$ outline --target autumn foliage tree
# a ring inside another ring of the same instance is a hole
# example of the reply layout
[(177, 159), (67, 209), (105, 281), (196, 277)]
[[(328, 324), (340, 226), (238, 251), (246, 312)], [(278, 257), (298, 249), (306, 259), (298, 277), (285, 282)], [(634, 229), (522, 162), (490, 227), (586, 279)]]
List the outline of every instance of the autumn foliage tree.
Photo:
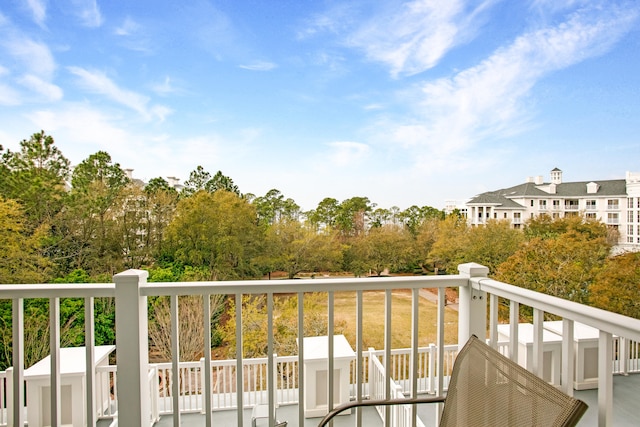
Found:
[(607, 259), (603, 267), (596, 276), (594, 282), (590, 287), (590, 303), (594, 306), (628, 316), (640, 319), (640, 253), (627, 253)]
[(495, 279), (525, 288), (582, 303), (587, 303), (589, 299), (589, 291), (596, 275), (608, 256), (611, 247), (608, 242), (606, 226), (598, 222), (587, 220), (577, 217), (569, 217), (547, 222), (549, 227), (542, 227), (540, 221), (531, 222), (536, 228), (534, 233), (526, 233), (530, 238), (510, 257), (499, 266)]

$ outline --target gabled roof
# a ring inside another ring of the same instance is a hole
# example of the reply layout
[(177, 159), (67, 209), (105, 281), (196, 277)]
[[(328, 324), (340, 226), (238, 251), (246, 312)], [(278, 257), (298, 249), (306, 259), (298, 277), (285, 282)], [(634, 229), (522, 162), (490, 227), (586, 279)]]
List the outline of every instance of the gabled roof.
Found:
[[(525, 208), (520, 204), (512, 199), (533, 198), (558, 198), (587, 197), (626, 196), (626, 182), (623, 178), (618, 180), (590, 181), (555, 184), (556, 189), (554, 193), (550, 193), (540, 188), (548, 188), (552, 183), (547, 183), (537, 184), (530, 182), (507, 188), (480, 194), (472, 198), (466, 205), (492, 205), (507, 208)], [(587, 193), (587, 184), (593, 182), (598, 185), (598, 191), (595, 193)]]
[[(560, 197), (577, 197), (600, 196), (626, 196), (626, 182), (623, 178), (618, 180), (593, 181), (575, 182), (558, 184), (556, 187), (556, 194)], [(598, 184), (598, 191), (595, 193), (587, 193), (587, 184), (592, 182)]]

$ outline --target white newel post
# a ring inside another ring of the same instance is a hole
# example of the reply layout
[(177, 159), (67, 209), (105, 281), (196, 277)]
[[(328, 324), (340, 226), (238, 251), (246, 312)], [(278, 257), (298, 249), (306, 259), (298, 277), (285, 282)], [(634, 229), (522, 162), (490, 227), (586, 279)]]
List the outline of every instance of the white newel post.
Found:
[(150, 390), (148, 376), (148, 337), (147, 296), (140, 296), (140, 288), (146, 286), (148, 271), (130, 269), (114, 276), (116, 309), (116, 336), (118, 408), (118, 424), (122, 426), (145, 426), (150, 424)]
[[(472, 289), (470, 280), (467, 286), (459, 286), (459, 329), (458, 340), (459, 346), (463, 346), (468, 340), (470, 336), (474, 334), (482, 340), (485, 340), (487, 331), (487, 299), (486, 292)], [(486, 267), (476, 263), (467, 263), (458, 265), (459, 274), (470, 278), (476, 278), (487, 277), (489, 269)]]

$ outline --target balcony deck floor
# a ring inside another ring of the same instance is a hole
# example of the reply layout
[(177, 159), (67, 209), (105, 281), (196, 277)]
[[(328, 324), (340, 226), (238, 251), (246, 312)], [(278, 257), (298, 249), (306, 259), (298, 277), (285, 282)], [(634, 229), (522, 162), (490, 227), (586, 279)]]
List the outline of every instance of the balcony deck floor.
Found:
[[(640, 374), (632, 374), (628, 376), (617, 375), (613, 377), (614, 386), (613, 409), (613, 425), (617, 427), (635, 427), (640, 425), (640, 410), (638, 406), (638, 396), (640, 392)], [(575, 391), (575, 397), (584, 401), (590, 406), (579, 424), (580, 427), (596, 427), (598, 423), (598, 413), (597, 390), (589, 390)], [(237, 426), (236, 410), (215, 411), (212, 420), (215, 427), (232, 427)], [(287, 405), (278, 407), (278, 419), (288, 421), (288, 427), (298, 427), (298, 405)], [(181, 414), (181, 422), (183, 426), (195, 427), (204, 426), (206, 421), (201, 413)], [(382, 426), (382, 421), (373, 408), (363, 408), (363, 425), (368, 427)], [(419, 416), (426, 425), (433, 425), (435, 405), (419, 405)], [(334, 427), (349, 427), (355, 425), (355, 415), (335, 417)], [(171, 414), (163, 417), (154, 427), (169, 427), (173, 425), (173, 420)], [(310, 418), (305, 420), (303, 427), (316, 427), (321, 418)], [(244, 414), (244, 426), (251, 427), (251, 409), (245, 409)], [(112, 420), (102, 420), (98, 423), (98, 427), (108, 427)], [(267, 426), (266, 421), (258, 423), (259, 427)]]

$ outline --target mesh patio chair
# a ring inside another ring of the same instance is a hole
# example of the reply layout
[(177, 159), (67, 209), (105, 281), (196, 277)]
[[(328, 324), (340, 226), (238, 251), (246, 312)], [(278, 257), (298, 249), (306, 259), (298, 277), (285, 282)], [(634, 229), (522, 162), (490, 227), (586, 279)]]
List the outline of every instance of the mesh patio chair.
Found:
[(317, 426), (323, 427), (335, 416), (343, 411), (360, 406), (375, 406), (402, 405), (424, 403), (444, 403), (440, 426), (510, 427), (515, 426), (575, 426), (588, 408), (582, 401), (569, 396), (488, 346), (473, 335), (459, 353), (455, 361), (451, 375), (447, 396), (405, 399), (371, 400), (359, 402), (352, 402), (339, 406), (327, 414)]

